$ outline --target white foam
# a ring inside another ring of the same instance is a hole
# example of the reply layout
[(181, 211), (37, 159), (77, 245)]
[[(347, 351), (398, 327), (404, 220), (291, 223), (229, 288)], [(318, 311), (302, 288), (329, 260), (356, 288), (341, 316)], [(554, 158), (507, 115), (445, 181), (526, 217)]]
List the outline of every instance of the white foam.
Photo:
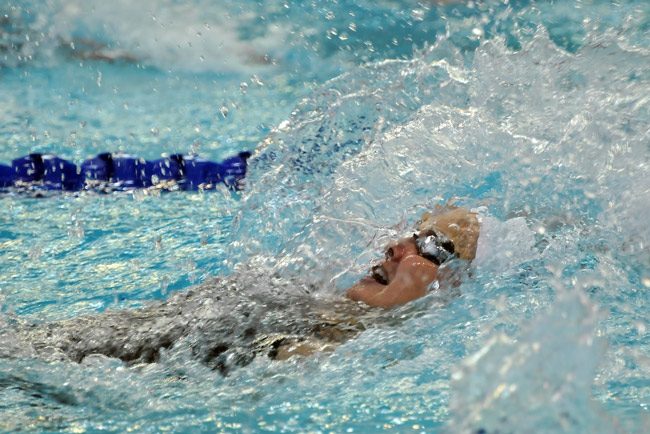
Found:
[(480, 233), (474, 265), (481, 268), (487, 268), (495, 270), (510, 270), (517, 265), (534, 258), (536, 254), (533, 248), (535, 241), (534, 233), (529, 228), (523, 216), (502, 221), (490, 216), (482, 215), (480, 219)]
[(502, 334), (495, 335), (476, 353), (466, 358), (461, 367), (454, 372), (450, 409), (453, 417), (448, 432), (478, 432), (481, 428), (487, 432), (525, 432), (546, 433), (569, 432), (612, 433), (620, 432), (612, 421), (591, 399), (591, 388), (598, 364), (604, 351), (604, 342), (596, 336), (596, 328), (601, 315), (596, 307), (585, 294), (576, 289), (562, 292), (549, 311), (540, 315), (514, 340)]

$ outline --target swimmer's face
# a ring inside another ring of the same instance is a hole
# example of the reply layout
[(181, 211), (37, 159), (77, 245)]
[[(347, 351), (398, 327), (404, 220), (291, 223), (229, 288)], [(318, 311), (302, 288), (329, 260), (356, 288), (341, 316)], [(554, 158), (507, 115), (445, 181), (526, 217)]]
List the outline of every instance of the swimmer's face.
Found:
[(390, 283), (395, 278), (399, 264), (406, 257), (414, 255), (418, 255), (418, 251), (414, 239), (411, 237), (401, 239), (388, 245), (385, 251), (385, 259), (379, 264), (373, 267), (372, 272), (373, 276), (379, 283), (386, 284)]

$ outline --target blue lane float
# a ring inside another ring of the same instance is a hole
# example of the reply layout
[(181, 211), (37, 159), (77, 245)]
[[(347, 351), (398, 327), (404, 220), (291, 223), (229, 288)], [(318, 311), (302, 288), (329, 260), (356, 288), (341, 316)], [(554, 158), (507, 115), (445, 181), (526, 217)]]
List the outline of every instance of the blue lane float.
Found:
[(9, 166), (0, 164), (0, 190), (31, 191), (79, 191), (86, 190), (103, 192), (124, 191), (142, 188), (156, 188), (164, 190), (211, 190), (223, 185), (233, 190), (239, 190), (247, 171), (247, 160), (251, 156), (251, 152), (241, 152), (220, 162), (209, 161), (194, 155), (175, 154), (154, 160), (145, 160), (133, 155), (102, 153), (85, 161), (79, 166), (55, 155), (34, 153), (14, 159)]

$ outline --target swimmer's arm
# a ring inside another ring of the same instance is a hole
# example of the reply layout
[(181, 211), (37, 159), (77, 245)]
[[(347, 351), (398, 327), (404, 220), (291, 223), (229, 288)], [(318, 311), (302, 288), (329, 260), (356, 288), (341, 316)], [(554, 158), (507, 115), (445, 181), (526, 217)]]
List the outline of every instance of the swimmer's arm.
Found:
[(370, 299), (375, 296), (382, 291), (385, 287), (385, 285), (380, 284), (371, 277), (368, 276), (363, 278), (356, 284), (347, 290), (347, 297), (354, 301), (361, 301), (367, 303), (366, 300)]

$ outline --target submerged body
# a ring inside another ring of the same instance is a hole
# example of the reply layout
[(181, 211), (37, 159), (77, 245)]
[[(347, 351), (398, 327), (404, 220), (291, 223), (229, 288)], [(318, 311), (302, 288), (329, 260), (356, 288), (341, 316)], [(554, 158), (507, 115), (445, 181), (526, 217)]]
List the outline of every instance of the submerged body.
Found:
[[(16, 324), (0, 333), (0, 357), (36, 356), (48, 359), (63, 359), (80, 363), (90, 355), (99, 354), (133, 364), (158, 362), (166, 350), (183, 353), (226, 375), (232, 367), (246, 365), (259, 355), (281, 360), (297, 355), (309, 355), (315, 352), (331, 350), (365, 329), (369, 323), (377, 324), (378, 314), (369, 307), (387, 308), (403, 304), (426, 295), (433, 283), (440, 281), (441, 267), (451, 262), (469, 263), (475, 256), (479, 232), (479, 223), (475, 213), (459, 208), (433, 214), (425, 214), (414, 237), (402, 239), (389, 245), (383, 262), (372, 269), (372, 273), (347, 290), (348, 299), (320, 299), (312, 296), (313, 288), (304, 282), (270, 276), (258, 271), (247, 269), (233, 276), (216, 279), (137, 310), (112, 311), (46, 324)], [(456, 286), (460, 281), (447, 281)]]
[(163, 302), (157, 302), (136, 310), (112, 311), (44, 324), (29, 324), (19, 323), (0, 331), (0, 357), (38, 357), (50, 360), (68, 360), (81, 363), (88, 356), (98, 354), (122, 360), (128, 364), (159, 362), (165, 351), (172, 350), (175, 354), (186, 352), (187, 356), (225, 374), (233, 367), (246, 365), (258, 356), (267, 356), (273, 359), (285, 359), (296, 354), (304, 355), (333, 348), (363, 330), (368, 310), (349, 301), (318, 299), (310, 295), (311, 289), (308, 285), (292, 281), (270, 281), (249, 272), (245, 277), (241, 275), (213, 280), (171, 297)]

